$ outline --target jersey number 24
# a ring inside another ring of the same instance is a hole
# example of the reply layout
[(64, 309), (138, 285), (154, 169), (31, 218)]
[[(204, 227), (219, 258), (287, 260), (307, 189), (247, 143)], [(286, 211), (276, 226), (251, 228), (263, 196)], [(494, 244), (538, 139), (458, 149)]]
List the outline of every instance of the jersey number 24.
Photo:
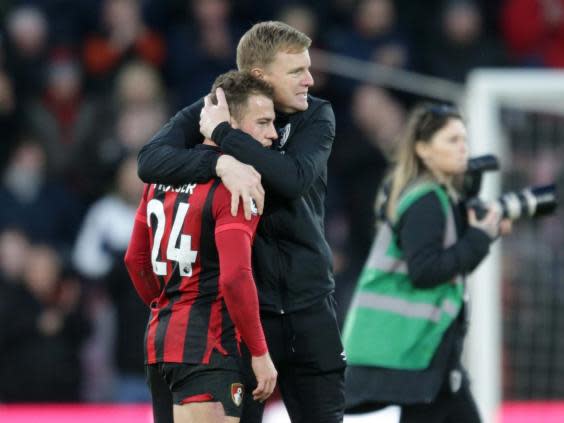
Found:
[[(189, 208), (189, 204), (180, 202), (177, 209), (166, 249), (166, 258), (171, 261), (176, 261), (179, 266), (179, 271), (181, 276), (192, 276), (192, 264), (196, 262), (197, 252), (191, 249), (191, 235), (181, 234), (181, 230)], [(151, 253), (151, 260), (154, 274), (163, 276), (167, 274), (167, 263), (163, 261), (158, 261), (158, 255), (165, 228), (165, 215), (163, 203), (156, 199), (151, 199), (147, 205), (147, 222), (150, 227), (151, 215), (155, 216), (157, 220), (157, 226), (155, 231), (154, 240)], [(180, 238), (179, 247), (176, 247), (177, 243), (179, 236)]]

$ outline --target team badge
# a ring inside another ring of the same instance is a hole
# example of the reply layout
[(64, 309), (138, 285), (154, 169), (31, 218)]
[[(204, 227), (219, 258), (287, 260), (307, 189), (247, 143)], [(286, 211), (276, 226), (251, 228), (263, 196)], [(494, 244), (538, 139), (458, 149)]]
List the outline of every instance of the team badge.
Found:
[(279, 130), (279, 136), (280, 140), (278, 146), (279, 149), (282, 149), (286, 143), (289, 137), (291, 129), (291, 124), (289, 123)]
[(244, 392), (244, 386), (240, 383), (235, 383), (231, 384), (231, 396), (232, 400), (237, 407), (238, 407), (242, 404)]

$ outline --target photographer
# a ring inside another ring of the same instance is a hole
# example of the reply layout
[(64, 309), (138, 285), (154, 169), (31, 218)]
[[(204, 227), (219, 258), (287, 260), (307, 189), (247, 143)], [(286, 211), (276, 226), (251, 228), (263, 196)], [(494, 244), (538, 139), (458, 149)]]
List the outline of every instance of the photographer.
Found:
[(473, 209), (467, 210), (459, 188), (467, 167), (468, 155), (465, 125), (455, 108), (443, 105), (428, 104), (416, 108), (411, 115), (399, 146), (396, 166), (392, 171), (388, 195), (381, 209), (382, 221), (360, 279), (345, 323), (344, 340), (349, 363), (346, 380), (347, 408), (352, 412), (369, 411), (393, 404), (401, 405), (401, 423), (422, 422), (480, 422), (480, 416), (469, 389), (469, 382), (460, 360), (466, 328), (465, 278), (488, 254), (490, 244), (498, 235), (510, 231), (510, 221), (500, 221), (500, 214), (491, 207), (480, 220)]

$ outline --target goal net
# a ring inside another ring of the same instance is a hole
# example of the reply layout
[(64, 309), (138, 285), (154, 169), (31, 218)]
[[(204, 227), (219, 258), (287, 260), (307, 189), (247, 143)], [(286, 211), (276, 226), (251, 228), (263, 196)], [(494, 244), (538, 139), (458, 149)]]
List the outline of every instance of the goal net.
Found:
[[(560, 207), (554, 215), (534, 220), (525, 218), (515, 221), (512, 234), (493, 245), (489, 256), (472, 275), (469, 282), (471, 297), (471, 324), (466, 346), (466, 357), (473, 383), (473, 389), (486, 422), (493, 422), (501, 404), (506, 401), (534, 401), (564, 398), (564, 244), (564, 208)], [(563, 198), (564, 184), (564, 71), (534, 71), (480, 70), (474, 72), (468, 81), (465, 105), (472, 155), (495, 154), (500, 159), (501, 171), (485, 174), (480, 197), (486, 200), (494, 200), (503, 192), (520, 190), (528, 186), (557, 182), (557, 197)]]

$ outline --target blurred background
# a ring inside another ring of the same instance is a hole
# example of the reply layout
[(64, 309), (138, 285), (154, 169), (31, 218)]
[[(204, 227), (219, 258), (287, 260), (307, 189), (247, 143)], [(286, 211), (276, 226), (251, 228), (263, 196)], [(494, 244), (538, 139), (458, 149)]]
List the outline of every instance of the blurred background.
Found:
[[(428, 98), (466, 105), (469, 75), (478, 68), (536, 71), (564, 69), (564, 0), (188, 0), (1, 0), (0, 9), (0, 322), (0, 403), (145, 403), (150, 398), (144, 381), (142, 342), (147, 312), (128, 279), (123, 260), (142, 186), (136, 175), (136, 153), (172, 114), (206, 94), (216, 76), (235, 67), (235, 47), (240, 36), (259, 20), (283, 20), (313, 38), (312, 55), (315, 84), (310, 93), (331, 100), (336, 114), (337, 134), (329, 167), (326, 230), (334, 255), (339, 311), (342, 320), (374, 234), (373, 202), (392, 155), (396, 138), (411, 105)], [(500, 343), (501, 398), (504, 402), (564, 399), (564, 290), (559, 288), (564, 271), (562, 211), (552, 217), (518, 224), (503, 246), (499, 323), (502, 327)], [(496, 109), (496, 138), (481, 141), (503, 147), (501, 182), (503, 190), (564, 179), (564, 107), (540, 100), (520, 104), (511, 101)], [(548, 88), (554, 92), (564, 93), (564, 84)]]

